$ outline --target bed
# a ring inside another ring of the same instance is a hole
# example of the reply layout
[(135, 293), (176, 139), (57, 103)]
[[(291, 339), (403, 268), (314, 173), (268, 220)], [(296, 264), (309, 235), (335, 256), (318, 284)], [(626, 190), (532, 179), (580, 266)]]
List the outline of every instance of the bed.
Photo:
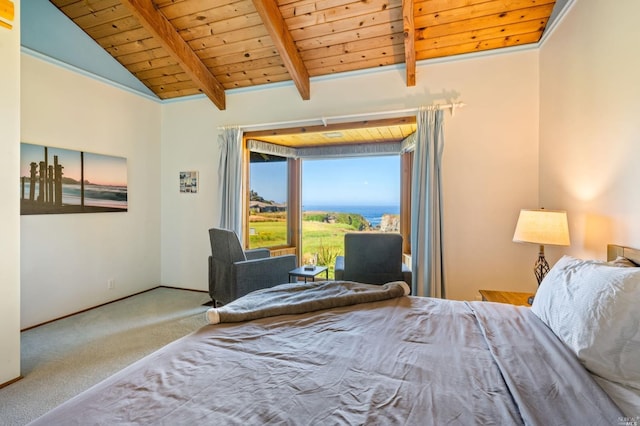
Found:
[(407, 296), (406, 283), (396, 282), (378, 286), (347, 282), (328, 282), (288, 284), (254, 292), (226, 306), (206, 312), (210, 324), (144, 358), (37, 419), (32, 425), (115, 424), (190, 425), (203, 424), (237, 425), (358, 424), (458, 424), (605, 425), (632, 424), (640, 417), (639, 342), (639, 317), (632, 305), (640, 306), (640, 269), (631, 261), (640, 262), (640, 251), (611, 245), (610, 262), (586, 261), (565, 256), (554, 266), (540, 286), (532, 308), (485, 302), (450, 301)]

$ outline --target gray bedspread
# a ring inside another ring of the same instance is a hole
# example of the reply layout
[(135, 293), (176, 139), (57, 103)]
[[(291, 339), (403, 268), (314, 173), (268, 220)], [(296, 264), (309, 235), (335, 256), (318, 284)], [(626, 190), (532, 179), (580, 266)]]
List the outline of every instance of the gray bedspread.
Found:
[(482, 302), (462, 302), (413, 297), (400, 297), (387, 300), (296, 315), (283, 315), (241, 323), (227, 323), (208, 326), (163, 348), (67, 402), (35, 421), (32, 425), (114, 425), (118, 424), (179, 425), (477, 425), (617, 425), (622, 414), (574, 357), (528, 308)]
[(307, 313), (332, 308), (384, 300), (408, 295), (410, 291), (409, 285), (404, 282), (390, 282), (383, 285), (376, 285), (347, 281), (321, 281), (317, 282), (283, 284), (268, 288), (255, 291), (220, 308), (211, 308), (205, 313), (206, 321), (210, 324), (217, 324), (223, 322), (242, 322), (262, 318), (281, 315)]

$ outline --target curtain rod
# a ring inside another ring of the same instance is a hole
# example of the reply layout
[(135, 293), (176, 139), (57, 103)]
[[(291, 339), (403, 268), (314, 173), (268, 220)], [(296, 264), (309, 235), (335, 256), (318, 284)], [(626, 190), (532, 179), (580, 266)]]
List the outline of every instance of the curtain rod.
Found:
[[(287, 128), (308, 125), (321, 124), (328, 127), (329, 122), (336, 123), (348, 122), (348, 121), (361, 119), (362, 120), (372, 119), (376, 117), (391, 118), (408, 114), (415, 114), (419, 111), (419, 107), (414, 108), (367, 113), (325, 117), (311, 119), (275, 122), (250, 125), (241, 125), (237, 126), (245, 132)], [(451, 109), (451, 115), (454, 116), (456, 109), (464, 107), (466, 104), (462, 102), (454, 102), (446, 104), (436, 104), (425, 106), (426, 108)], [(223, 129), (230, 126), (219, 126), (218, 130)]]

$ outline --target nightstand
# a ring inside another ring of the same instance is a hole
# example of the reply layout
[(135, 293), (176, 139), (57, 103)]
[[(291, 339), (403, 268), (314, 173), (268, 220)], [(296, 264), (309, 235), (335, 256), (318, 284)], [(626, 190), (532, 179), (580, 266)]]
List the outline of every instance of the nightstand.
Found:
[(504, 303), (522, 306), (532, 306), (528, 303), (528, 299), (534, 295), (534, 293), (516, 292), (503, 291), (487, 290), (479, 290), (483, 301), (495, 302)]

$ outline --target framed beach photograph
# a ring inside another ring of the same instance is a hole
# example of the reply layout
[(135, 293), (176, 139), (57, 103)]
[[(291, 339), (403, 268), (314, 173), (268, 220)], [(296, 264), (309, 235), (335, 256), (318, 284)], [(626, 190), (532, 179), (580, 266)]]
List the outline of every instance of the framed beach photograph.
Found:
[(126, 212), (128, 208), (127, 165), (127, 158), (45, 146), (21, 142), (20, 179), (21, 215), (79, 213)]
[(187, 171), (185, 172), (180, 172), (180, 193), (198, 193), (198, 171)]

